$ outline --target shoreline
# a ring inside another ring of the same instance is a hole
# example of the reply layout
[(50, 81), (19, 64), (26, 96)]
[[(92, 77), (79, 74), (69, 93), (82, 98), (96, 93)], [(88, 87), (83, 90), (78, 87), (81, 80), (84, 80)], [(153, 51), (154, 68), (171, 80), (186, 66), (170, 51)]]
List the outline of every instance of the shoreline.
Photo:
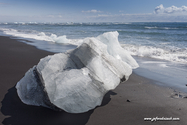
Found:
[(144, 118), (167, 117), (180, 118), (180, 121), (158, 121), (154, 124), (168, 124), (172, 125), (177, 124), (187, 124), (186, 118), (185, 116), (187, 109), (185, 106), (187, 99), (181, 98), (179, 94), (172, 89), (171, 89), (153, 84), (154, 81), (145, 78), (138, 75), (134, 73), (130, 76), (129, 80), (125, 82), (120, 84), (116, 89), (107, 93), (104, 98), (102, 105), (96, 108), (85, 113), (77, 114), (72, 114), (64, 112), (56, 112), (46, 108), (33, 106), (29, 106), (22, 103), (17, 95), (15, 87), (16, 83), (21, 79), (26, 72), (30, 68), (37, 64), (41, 58), (45, 57), (45, 56), (54, 54), (55, 53), (40, 50), (33, 46), (28, 45), (10, 37), (4, 36), (0, 36), (0, 55), (1, 59), (0, 64), (1, 65), (0, 70), (1, 75), (0, 82), (0, 98), (1, 102), (0, 107), (1, 107), (0, 118), (0, 124), (6, 125), (9, 124), (15, 125), (30, 124), (42, 124), (49, 125), (53, 124), (70, 125), (105, 125), (103, 124), (112, 125), (116, 124), (120, 125), (129, 124), (134, 124), (145, 125), (150, 124), (151, 121), (144, 121)]

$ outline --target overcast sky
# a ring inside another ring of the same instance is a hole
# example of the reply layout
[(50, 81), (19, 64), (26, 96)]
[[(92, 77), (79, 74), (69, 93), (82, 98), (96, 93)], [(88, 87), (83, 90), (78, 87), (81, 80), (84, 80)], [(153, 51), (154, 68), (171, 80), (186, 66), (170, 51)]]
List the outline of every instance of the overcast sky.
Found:
[(183, 22), (187, 22), (187, 0), (0, 0), (0, 22), (154, 22), (177, 22), (175, 21)]

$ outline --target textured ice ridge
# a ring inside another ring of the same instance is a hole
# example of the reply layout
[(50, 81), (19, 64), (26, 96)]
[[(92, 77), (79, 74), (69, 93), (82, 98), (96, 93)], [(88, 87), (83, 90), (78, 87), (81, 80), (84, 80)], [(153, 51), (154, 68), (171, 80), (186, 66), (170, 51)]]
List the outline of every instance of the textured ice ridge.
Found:
[(139, 67), (136, 62), (120, 45), (118, 41), (118, 32), (107, 32), (95, 38), (86, 38), (80, 46), (73, 50), (69, 51), (65, 53), (60, 53), (48, 56), (40, 60), (38, 64), (26, 72), (25, 76), (18, 82), (16, 86), (18, 94), (23, 103), (30, 105), (42, 106), (50, 108), (56, 110), (63, 110), (67, 112), (74, 113), (82, 113), (101, 105), (102, 100), (104, 95), (110, 90), (115, 89), (121, 81), (126, 81), (132, 73), (132, 69)]

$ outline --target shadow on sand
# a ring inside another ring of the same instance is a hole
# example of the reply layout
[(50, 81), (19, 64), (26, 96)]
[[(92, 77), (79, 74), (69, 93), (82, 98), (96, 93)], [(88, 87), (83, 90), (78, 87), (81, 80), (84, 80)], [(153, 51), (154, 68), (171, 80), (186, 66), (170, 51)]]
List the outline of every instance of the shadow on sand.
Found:
[[(5, 125), (50, 125), (85, 125), (88, 121), (91, 115), (94, 111), (94, 109), (89, 111), (85, 113), (75, 114), (68, 113), (63, 111), (59, 112), (54, 111), (50, 109), (42, 107), (32, 106), (26, 105), (22, 103), (17, 94), (16, 89), (17, 88), (13, 87), (9, 89), (2, 102), (1, 112), (6, 116), (11, 116), (9, 117), (4, 119), (2, 123)], [(103, 106), (109, 103), (111, 99), (110, 96), (112, 95), (116, 95), (116, 93), (109, 91), (105, 96), (104, 98), (101, 106)]]

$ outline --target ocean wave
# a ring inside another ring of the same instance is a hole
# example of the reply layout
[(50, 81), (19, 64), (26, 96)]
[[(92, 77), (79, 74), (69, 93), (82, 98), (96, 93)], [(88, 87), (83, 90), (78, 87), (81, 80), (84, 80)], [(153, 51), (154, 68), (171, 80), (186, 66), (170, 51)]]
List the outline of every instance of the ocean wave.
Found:
[[(183, 63), (187, 63), (187, 48), (180, 49), (180, 48), (173, 47), (169, 47), (166, 49), (150, 46), (146, 46), (140, 45), (139, 46), (130, 44), (122, 44), (122, 46), (123, 48), (131, 53), (131, 55), (135, 55), (143, 57), (149, 57), (153, 58), (162, 59), (170, 61)], [(38, 40), (47, 41), (59, 44), (70, 44), (78, 46), (83, 42), (83, 39), (70, 39), (65, 35), (58, 36), (55, 34), (42, 32), (32, 31), (26, 32), (28, 31), (24, 31), (12, 29), (0, 28), (0, 30), (4, 32), (4, 34), (20, 37), (28, 39), (33, 39)], [(168, 42), (164, 42), (166, 43), (160, 43), (164, 45), (167, 44), (171, 44)]]
[(179, 49), (178, 47), (178, 49), (174, 47), (167, 50), (164, 49), (151, 46), (139, 46), (126, 44), (122, 44), (122, 46), (123, 48), (131, 53), (131, 55), (134, 55), (144, 57), (149, 57), (153, 58), (166, 60), (174, 62), (187, 63), (187, 48), (185, 49)]
[(90, 26), (94, 25), (92, 26), (97, 25), (104, 25), (102, 26), (109, 25), (129, 25), (133, 23), (119, 22), (85, 22), (87, 23), (83, 22), (85, 23), (81, 22), (68, 22), (60, 23), (46, 22), (6, 22), (4, 23), (0, 23), (0, 24), (5, 25), (54, 25), (67, 26), (71, 26), (86, 25), (90, 25)]
[(83, 40), (81, 39), (67, 39), (66, 35), (60, 36), (55, 35), (57, 34), (52, 34), (46, 35), (46, 33), (42, 32), (32, 31), (31, 33), (31, 30), (28, 34), (26, 31), (20, 31), (13, 29), (0, 28), (0, 30), (1, 30), (7, 35), (11, 35), (13, 36), (25, 38), (29, 39), (33, 39), (37, 40), (46, 41), (57, 43), (71, 44), (75, 45), (79, 45), (81, 44)]
[(166, 27), (155, 27), (157, 26), (151, 27), (146, 26), (143, 28), (148, 29), (163, 29), (167, 30), (174, 29), (180, 29), (178, 28)]
[(156, 27), (151, 27), (145, 26), (146, 29), (157, 29), (159, 27), (154, 26)]

